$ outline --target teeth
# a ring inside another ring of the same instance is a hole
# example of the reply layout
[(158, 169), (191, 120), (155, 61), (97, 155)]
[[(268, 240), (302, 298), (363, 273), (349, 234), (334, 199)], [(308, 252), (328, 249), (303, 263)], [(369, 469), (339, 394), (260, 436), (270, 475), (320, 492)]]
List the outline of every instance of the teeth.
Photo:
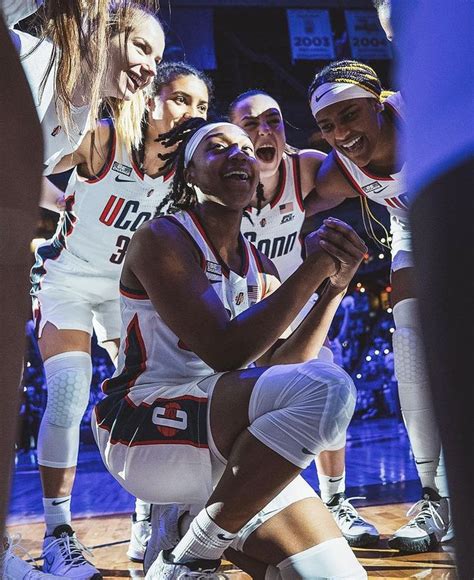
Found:
[(274, 150), (275, 148), (274, 146), (270, 145), (263, 145), (258, 147), (258, 151), (267, 149), (271, 149)]
[(340, 145), (344, 148), (350, 148), (354, 146), (361, 138), (362, 137), (358, 137), (343, 145)]
[(226, 173), (223, 178), (237, 177), (242, 180), (246, 180), (250, 177), (249, 176), (245, 171), (231, 171), (233, 172)]

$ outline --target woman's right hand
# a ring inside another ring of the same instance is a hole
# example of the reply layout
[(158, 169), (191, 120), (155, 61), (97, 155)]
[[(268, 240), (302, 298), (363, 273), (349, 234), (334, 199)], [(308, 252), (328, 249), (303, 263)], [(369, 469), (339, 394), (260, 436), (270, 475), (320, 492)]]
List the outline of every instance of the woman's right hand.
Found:
[(320, 244), (334, 259), (338, 260), (339, 264), (337, 272), (329, 277), (332, 286), (343, 291), (349, 284), (367, 253), (368, 250), (366, 245), (351, 226), (336, 218), (331, 218), (325, 219), (320, 235), (321, 239)]

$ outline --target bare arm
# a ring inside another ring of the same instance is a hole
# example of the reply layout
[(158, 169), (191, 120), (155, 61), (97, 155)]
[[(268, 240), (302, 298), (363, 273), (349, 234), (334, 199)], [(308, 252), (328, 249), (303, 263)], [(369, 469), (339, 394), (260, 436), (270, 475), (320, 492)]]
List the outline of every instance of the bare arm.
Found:
[(231, 320), (222, 304), (199, 265), (199, 257), (186, 236), (167, 220), (157, 219), (147, 223), (135, 233), (130, 244), (122, 275), (123, 283), (132, 288), (144, 288), (160, 316), (175, 334), (194, 352), (215, 370), (222, 371), (240, 368), (256, 360), (272, 346), (285, 331), (318, 286), (336, 271), (336, 261), (323, 251), (315, 252), (300, 266), (293, 276), (268, 297)]
[(346, 198), (355, 197), (359, 195), (342, 174), (331, 154), (329, 155), (312, 174), (313, 178), (313, 185), (306, 197), (304, 202), (307, 217), (332, 208), (343, 202)]
[(43, 176), (42, 180), (41, 197), (40, 196), (39, 206), (54, 212), (60, 212), (64, 209), (65, 205), (65, 199), (64, 192), (56, 186), (47, 178)]
[(97, 125), (96, 129), (87, 133), (76, 150), (62, 158), (54, 168), (53, 174), (61, 173), (79, 166), (80, 175), (86, 178), (92, 177), (98, 174), (106, 162), (110, 148), (111, 132), (108, 122), (102, 121)]
[(258, 366), (303, 362), (316, 357), (324, 343), (334, 316), (352, 278), (360, 264), (367, 250), (366, 245), (352, 229), (343, 222), (332, 218), (325, 221), (325, 226), (307, 237), (308, 254), (314, 250), (314, 246), (324, 244), (327, 251), (333, 252), (340, 263), (338, 274), (330, 278), (329, 282), (319, 300), (303, 321), (287, 340), (281, 341), (263, 357), (258, 362)]

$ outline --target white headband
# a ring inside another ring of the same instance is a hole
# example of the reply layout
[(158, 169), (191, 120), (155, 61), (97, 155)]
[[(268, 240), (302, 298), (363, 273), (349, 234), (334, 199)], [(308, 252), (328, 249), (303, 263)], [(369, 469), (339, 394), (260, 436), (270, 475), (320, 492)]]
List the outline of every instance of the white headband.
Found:
[(351, 99), (360, 98), (372, 98), (377, 99), (377, 96), (360, 86), (350, 83), (328, 82), (318, 87), (314, 92), (311, 98), (310, 105), (313, 116), (314, 118), (318, 112), (324, 108), (335, 103)]
[(213, 130), (218, 127), (225, 126), (238, 127), (232, 123), (224, 122), (218, 122), (205, 125), (198, 130), (192, 136), (188, 142), (185, 149), (184, 160), (184, 168), (186, 168), (191, 160), (197, 148), (205, 136)]

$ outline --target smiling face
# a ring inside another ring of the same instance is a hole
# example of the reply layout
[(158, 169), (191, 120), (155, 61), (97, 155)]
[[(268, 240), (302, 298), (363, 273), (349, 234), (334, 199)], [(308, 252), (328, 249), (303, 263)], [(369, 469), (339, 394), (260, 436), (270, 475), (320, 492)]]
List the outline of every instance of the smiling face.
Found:
[(231, 121), (242, 128), (250, 137), (254, 146), (262, 177), (270, 177), (278, 171), (285, 148), (286, 138), (283, 120), (279, 105), (273, 98), (263, 94), (257, 94), (245, 98), (238, 102), (231, 112)]
[(206, 84), (200, 79), (193, 75), (180, 75), (161, 88), (158, 95), (149, 101), (148, 106), (153, 124), (159, 133), (164, 133), (169, 131), (182, 122), (193, 117), (207, 118), (209, 96)]
[(214, 128), (199, 144), (185, 173), (186, 180), (199, 188), (198, 196), (199, 202), (209, 201), (240, 211), (247, 207), (255, 192), (259, 179), (258, 163), (255, 157), (253, 145), (248, 135), (237, 126), (223, 125)]
[(380, 114), (382, 107), (376, 99), (368, 98), (357, 98), (339, 102), (324, 108), (316, 114), (316, 120), (324, 138), (329, 144), (360, 167), (364, 167), (369, 164), (376, 149), (380, 134), (381, 123)]
[(159, 23), (152, 15), (143, 13), (136, 17), (134, 23), (128, 35), (124, 32), (120, 32), (112, 37), (109, 44), (108, 65), (102, 92), (103, 96), (110, 96), (129, 101), (135, 93), (149, 85), (156, 72), (156, 67), (162, 59), (165, 44), (164, 33)]

